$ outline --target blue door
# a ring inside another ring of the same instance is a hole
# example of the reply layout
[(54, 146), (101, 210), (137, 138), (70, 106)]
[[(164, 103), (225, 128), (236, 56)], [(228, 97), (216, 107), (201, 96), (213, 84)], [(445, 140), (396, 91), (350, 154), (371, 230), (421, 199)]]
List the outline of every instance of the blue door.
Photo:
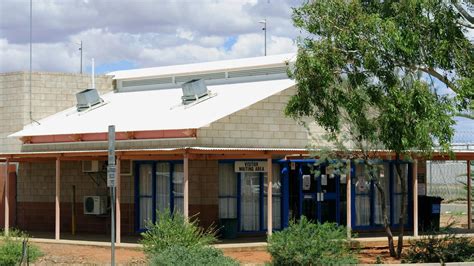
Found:
[(300, 204), (300, 216), (302, 215), (315, 222), (317, 221), (322, 223), (329, 222), (340, 223), (340, 200), (339, 196), (340, 188), (340, 176), (329, 171), (326, 171), (326, 167), (322, 166), (314, 166), (311, 164), (300, 163), (299, 168), (298, 180), (300, 192), (300, 196), (299, 200)]

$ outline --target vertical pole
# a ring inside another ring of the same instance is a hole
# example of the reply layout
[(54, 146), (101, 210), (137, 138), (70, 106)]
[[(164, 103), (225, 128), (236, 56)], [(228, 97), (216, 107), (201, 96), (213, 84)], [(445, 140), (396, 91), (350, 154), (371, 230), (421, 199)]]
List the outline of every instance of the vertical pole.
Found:
[(59, 240), (60, 238), (60, 172), (60, 166), (61, 166), (59, 157), (57, 157), (56, 160), (56, 184), (55, 209), (55, 240)]
[(346, 182), (346, 221), (347, 235), (347, 239), (351, 239), (352, 233), (352, 228), (351, 219), (352, 221), (351, 214), (351, 198), (352, 200), (351, 193), (351, 161), (347, 160)]
[(273, 223), (272, 220), (273, 216), (272, 214), (273, 209), (272, 194), (273, 174), (272, 162), (272, 158), (268, 158), (267, 161), (267, 212), (267, 234), (268, 236), (272, 235), (272, 227)]
[(266, 57), (267, 53), (267, 22), (265, 18), (264, 35), (264, 54)]
[(467, 160), (467, 204), (468, 211), (467, 209), (468, 221), (468, 229), (472, 229), (472, 185), (471, 166), (471, 161), (469, 160)]
[(183, 164), (184, 170), (184, 178), (183, 183), (184, 181), (183, 188), (183, 199), (184, 203), (183, 214), (185, 218), (189, 218), (189, 160), (187, 152), (184, 156), (183, 161), (184, 159), (184, 166)]
[(93, 57), (92, 59), (92, 70), (91, 68), (92, 76), (91, 74), (92, 80), (92, 88), (95, 89), (95, 61)]
[(121, 212), (120, 207), (121, 187), (121, 165), (120, 156), (117, 157), (116, 172), (116, 207), (115, 205), (116, 211), (116, 222), (115, 220), (116, 228), (116, 243), (121, 243)]
[(4, 205), (5, 203), (4, 212), (4, 218), (5, 218), (4, 222), (5, 228), (4, 226), (5, 235), (8, 235), (9, 231), (9, 160), (7, 159), (5, 163), (4, 178), (4, 198), (5, 200)]
[[(115, 219), (115, 200), (116, 175), (115, 177), (116, 172), (115, 143), (115, 125), (109, 125), (108, 130), (108, 159), (107, 180), (107, 184), (111, 191), (111, 201), (110, 199), (111, 205), (111, 265), (114, 266), (115, 264), (115, 226), (116, 228)], [(92, 60), (93, 66), (94, 68), (94, 60)], [(94, 75), (93, 78), (94, 81)]]
[(76, 207), (75, 209), (76, 201), (76, 194), (75, 185), (73, 185), (72, 188), (72, 207), (71, 226), (71, 232), (73, 236), (75, 235), (76, 231)]
[(416, 238), (418, 235), (418, 182), (417, 178), (418, 168), (418, 161), (414, 160), (413, 164), (412, 175), (412, 181), (413, 201), (413, 234)]
[(80, 49), (79, 47), (80, 53), (80, 74), (84, 73), (83, 72), (83, 65), (82, 67), (83, 63), (83, 43), (81, 39), (80, 44)]

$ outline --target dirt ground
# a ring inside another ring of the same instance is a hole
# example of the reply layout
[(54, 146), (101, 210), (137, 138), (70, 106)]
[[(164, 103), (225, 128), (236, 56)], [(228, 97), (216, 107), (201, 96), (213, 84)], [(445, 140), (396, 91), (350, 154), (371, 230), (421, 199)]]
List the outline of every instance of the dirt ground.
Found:
[(252, 265), (256, 264), (258, 265), (268, 263), (271, 261), (271, 257), (269, 253), (265, 251), (224, 251), (225, 255), (233, 258), (240, 262), (242, 264), (252, 264)]
[(452, 224), (452, 227), (455, 228), (467, 229), (468, 223), (468, 219), (467, 214), (463, 213), (444, 213), (440, 215), (440, 227), (445, 227), (449, 225), (450, 224)]
[[(32, 243), (36, 246), (43, 252), (44, 256), (38, 259), (34, 265), (78, 265), (82, 264), (93, 265), (103, 265), (110, 264), (111, 252), (109, 247), (102, 247), (75, 245), (40, 243)], [(265, 262), (270, 262), (271, 258), (268, 252), (264, 251), (224, 251), (225, 255), (233, 258), (244, 264), (265, 264)], [(146, 259), (144, 254), (140, 249), (120, 248), (116, 248), (116, 265), (146, 265)]]
[[(34, 243), (45, 255), (36, 261), (35, 265), (103, 265), (110, 264), (110, 248), (106, 247), (102, 247), (75, 245), (60, 244)], [(258, 250), (254, 251), (224, 251), (224, 254), (237, 260), (244, 265), (263, 265), (271, 261), (271, 257), (269, 253), (265, 251)], [(146, 265), (146, 259), (144, 254), (140, 249), (122, 248), (116, 248), (116, 265)], [(375, 263), (378, 256), (385, 263), (398, 263), (400, 262), (390, 257), (385, 247), (374, 247), (369, 249), (362, 249), (359, 258), (361, 263)]]
[[(43, 243), (32, 243), (36, 246), (43, 252), (44, 256), (38, 259), (34, 264), (41, 265), (71, 265), (78, 264), (101, 265), (110, 264), (111, 256), (111, 252), (110, 247), (84, 246), (80, 245), (55, 244)], [(146, 261), (143, 253), (140, 249), (118, 248), (116, 250), (116, 264), (121, 265), (144, 265)]]

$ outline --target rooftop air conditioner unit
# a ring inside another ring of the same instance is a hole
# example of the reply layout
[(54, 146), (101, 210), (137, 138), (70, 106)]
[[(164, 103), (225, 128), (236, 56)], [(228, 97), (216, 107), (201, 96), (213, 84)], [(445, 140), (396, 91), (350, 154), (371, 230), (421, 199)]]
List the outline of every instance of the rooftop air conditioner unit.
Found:
[(103, 102), (103, 100), (101, 99), (97, 90), (92, 88), (93, 89), (87, 89), (80, 92), (76, 93), (77, 104), (76, 107), (78, 112), (80, 112), (88, 109), (91, 107)]
[(85, 196), (84, 199), (84, 214), (91, 215), (99, 215), (106, 214), (107, 212), (107, 196)]
[(182, 103), (185, 105), (193, 102), (198, 100), (210, 94), (205, 83), (203, 79), (195, 79), (190, 81), (189, 81), (182, 84), (182, 90), (183, 94), (182, 99)]
[(98, 172), (99, 170), (99, 161), (95, 160), (90, 160), (92, 161), (82, 161), (82, 171), (85, 173), (89, 173)]

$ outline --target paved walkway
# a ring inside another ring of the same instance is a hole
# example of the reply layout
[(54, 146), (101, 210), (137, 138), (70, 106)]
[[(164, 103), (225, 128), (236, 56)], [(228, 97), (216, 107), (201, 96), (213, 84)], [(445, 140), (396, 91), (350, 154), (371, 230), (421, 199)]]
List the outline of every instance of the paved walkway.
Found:
[[(263, 241), (241, 242), (245, 239), (238, 239), (238, 242), (232, 243), (221, 243), (213, 245), (218, 248), (223, 249), (237, 251), (258, 250), (262, 250), (266, 249), (267, 243)], [(63, 239), (58, 240), (43, 238), (34, 238), (30, 238), (30, 242), (46, 243), (80, 245), (93, 246), (97, 246), (106, 247), (111, 245), (110, 242), (102, 241), (73, 240)], [(387, 239), (384, 235), (383, 237), (369, 237), (357, 238), (351, 239), (360, 243), (364, 246), (385, 246), (387, 243)], [(121, 243), (116, 245), (117, 247), (130, 248), (141, 248), (143, 245), (136, 243)], [(413, 237), (415, 236), (404, 236), (404, 240), (408, 242), (410, 240), (419, 239), (423, 236)], [(459, 236), (462, 236), (474, 238), (474, 233), (467, 234), (459, 234)], [(394, 236), (394, 241), (398, 241), (398, 237)]]

